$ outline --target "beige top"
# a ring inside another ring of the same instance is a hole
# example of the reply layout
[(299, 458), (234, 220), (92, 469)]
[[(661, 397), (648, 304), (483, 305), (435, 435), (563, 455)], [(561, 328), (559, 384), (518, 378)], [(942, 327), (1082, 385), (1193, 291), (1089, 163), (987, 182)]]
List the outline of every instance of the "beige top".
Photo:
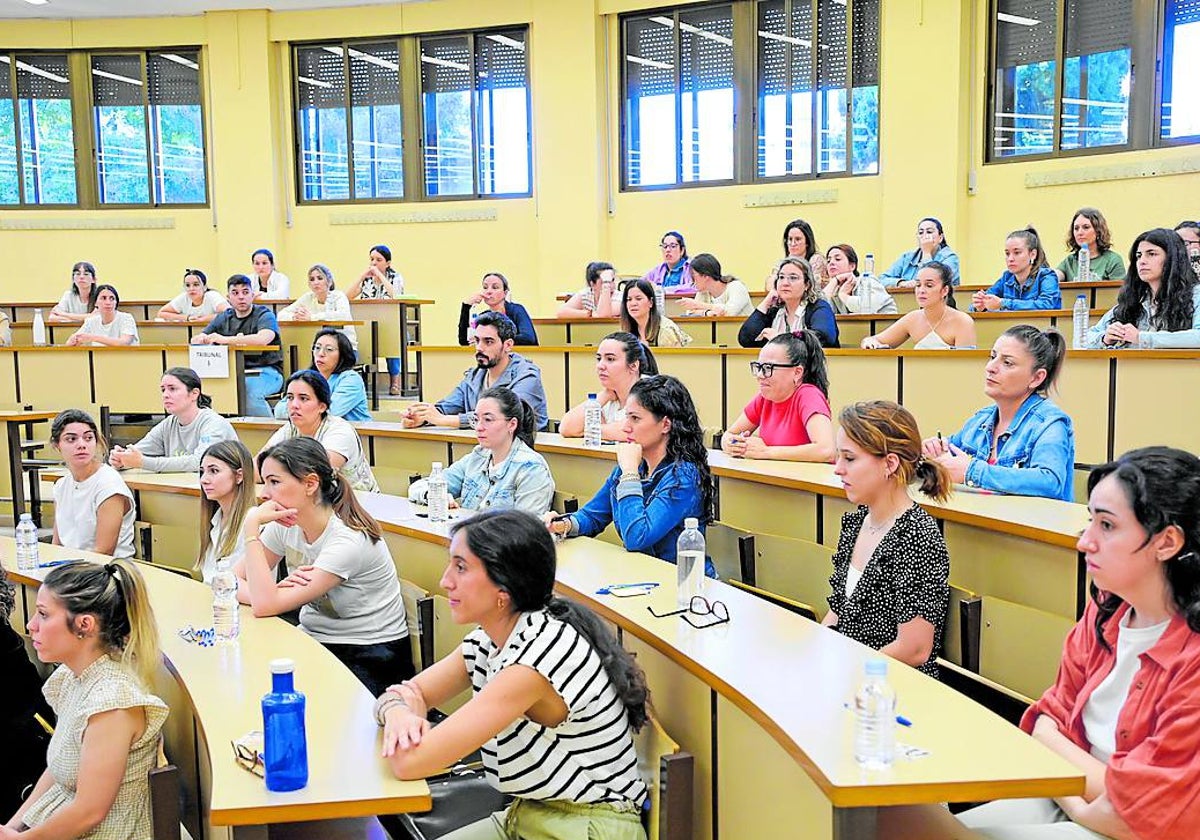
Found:
[(43, 693), (59, 719), (47, 752), (47, 764), (55, 783), (24, 813), (23, 822), (30, 827), (38, 826), (53, 816), (57, 810), (73, 801), (77, 788), (83, 737), (91, 716), (114, 709), (145, 708), (146, 729), (131, 746), (124, 775), (112, 808), (102, 822), (93, 830), (81, 836), (81, 840), (143, 840), (152, 836), (148, 773), (155, 766), (159, 733), (167, 718), (168, 708), (161, 699), (144, 691), (134, 676), (108, 656), (102, 656), (77, 677), (67, 666), (60, 666), (45, 684)]
[(656, 346), (667, 348), (685, 347), (692, 342), (692, 338), (670, 319), (662, 315)]

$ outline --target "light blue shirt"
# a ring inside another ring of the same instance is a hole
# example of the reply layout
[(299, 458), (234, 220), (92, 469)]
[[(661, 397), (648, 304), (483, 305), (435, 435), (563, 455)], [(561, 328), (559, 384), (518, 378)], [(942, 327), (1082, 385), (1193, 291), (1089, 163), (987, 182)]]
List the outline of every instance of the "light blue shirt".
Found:
[(960, 285), (960, 264), (958, 255), (948, 246), (942, 245), (930, 260), (926, 258), (920, 247), (904, 253), (879, 277), (880, 282), (889, 287), (894, 286), (903, 281), (915, 280), (920, 269), (929, 263), (935, 261), (945, 264), (950, 268), (952, 277), (951, 282), (954, 287)]
[[(474, 448), (469, 454), (450, 465), (444, 472), (449, 492), (464, 509), (476, 510), (498, 507), (512, 507), (529, 512), (539, 517), (551, 508), (555, 489), (554, 480), (544, 457), (529, 447), (520, 438), (515, 438), (508, 455), (498, 467), (492, 466), (492, 453), (481, 445)], [(409, 487), (409, 499), (420, 504), (426, 502), (428, 491), (428, 479), (420, 479)]]
[[(1139, 332), (1139, 347), (1143, 349), (1163, 349), (1200, 348), (1200, 284), (1192, 287), (1192, 300), (1193, 308), (1191, 328), (1172, 331), (1163, 329), (1154, 329), (1151, 324), (1148, 295), (1142, 300), (1142, 311), (1138, 321), (1135, 325)], [(1115, 348), (1123, 345), (1104, 345), (1102, 338), (1114, 315), (1115, 307), (1104, 314), (1098, 323), (1089, 329), (1087, 336), (1087, 347), (1102, 349)]]
[[(361, 376), (351, 368), (328, 378), (331, 392), (331, 403), (328, 410), (331, 415), (341, 417), (349, 422), (359, 422), (371, 420), (366, 392)], [(287, 401), (285, 397), (276, 403), (273, 412), (276, 419), (288, 420)]]

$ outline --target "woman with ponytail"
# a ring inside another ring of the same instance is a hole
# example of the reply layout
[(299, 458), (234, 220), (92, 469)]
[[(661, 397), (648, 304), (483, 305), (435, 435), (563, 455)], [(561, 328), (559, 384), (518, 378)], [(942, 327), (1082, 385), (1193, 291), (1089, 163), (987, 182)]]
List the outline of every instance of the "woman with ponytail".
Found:
[[(612, 840), (645, 840), (639, 816), (648, 792), (638, 772), (632, 737), (648, 720), (648, 692), (643, 672), (610, 631), (589, 609), (554, 596), (556, 553), (552, 538), (537, 519), (521, 511), (491, 510), (457, 523), (451, 528), (450, 560), (442, 579), (455, 623), (479, 627), (468, 634), (458, 649), (411, 680), (388, 688), (376, 704), (376, 720), (384, 727), (383, 752), (399, 779), (421, 779), (482, 747), (487, 778), (492, 787), (517, 797), (508, 810), (461, 831), (470, 837), (603, 837)], [(469, 689), (473, 698), (434, 729), (427, 724), (427, 711)]]
[[(482, 391), (476, 407), (475, 430), (479, 444), (466, 456), (455, 461), (444, 472), (452, 506), (481, 511), (490, 507), (515, 507), (539, 516), (551, 508), (555, 486), (553, 477), (543, 456), (534, 451), (537, 419), (535, 412), (509, 388), (498, 386)], [(428, 494), (428, 480), (420, 479), (409, 487), (409, 500), (424, 505)]]
[(891, 401), (869, 401), (846, 406), (839, 417), (835, 474), (842, 479), (847, 498), (858, 509), (844, 514), (830, 582), (829, 609), (822, 623), (853, 639), (935, 677), (948, 601), (949, 555), (937, 521), (910, 497), (909, 486), (919, 481), (921, 493), (939, 501), (948, 497), (952, 483), (943, 466), (923, 456), (917, 423), (909, 411)]
[(1091, 598), (1082, 618), (1068, 635), (1056, 681), (1023, 716), (1020, 727), (1075, 766), (1087, 779), (1083, 796), (997, 801), (961, 814), (958, 819), (988, 838), (1110, 837), (1117, 838), (1191, 838), (1200, 836), (1200, 807), (1196, 807), (1200, 778), (1200, 535), (1200, 458), (1181, 450), (1158, 446), (1134, 450), (1094, 470), (1088, 479), (1090, 523), (1076, 544), (1092, 577)]
[(136, 518), (136, 507), (133, 495), (118, 471), (104, 462), (106, 443), (94, 419), (79, 409), (68, 409), (58, 414), (51, 423), (50, 444), (61, 454), (68, 473), (54, 483), (55, 518), (53, 544), (127, 559), (134, 556), (134, 525)]
[(758, 382), (759, 391), (721, 438), (721, 449), (734, 457), (799, 461), (830, 462), (834, 455), (834, 439), (828, 395), (828, 380), (825, 356), (818, 337), (808, 329), (797, 334), (785, 333), (770, 340), (760, 351), (757, 361), (749, 363), (751, 372)]
[(154, 472), (195, 472), (199, 467), (202, 454), (211, 444), (224, 440), (238, 440), (230, 422), (211, 408), (212, 400), (202, 392), (202, 382), (194, 370), (184, 367), (172, 367), (163, 374), (160, 384), (163, 406), (167, 416), (139, 441), (131, 447), (114, 447), (109, 457), (110, 464), (118, 469), (139, 468)]
[(1047, 261), (1043, 247), (1037, 232), (1031, 225), (1008, 234), (1004, 248), (1006, 269), (990, 288), (978, 291), (973, 295), (971, 309), (975, 311), (1058, 310), (1062, 308), (1062, 300), (1058, 277)]
[[(299, 608), (300, 627), (325, 646), (354, 673), (373, 694), (379, 694), (390, 681), (415, 673), (397, 569), (377, 522), (360, 506), (349, 483), (334, 471), (323, 446), (312, 438), (298, 437), (267, 447), (257, 456), (257, 467), (263, 482), (266, 501), (248, 511), (241, 526), (245, 547), (241, 566), (235, 569), (240, 579), (238, 599), (251, 606), (256, 617), (279, 615)], [(275, 567), (290, 549), (301, 565), (283, 582), (276, 584)]]
[(141, 840), (152, 836), (148, 772), (155, 766), (160, 732), (169, 712), (165, 703), (149, 692), (161, 663), (156, 624), (142, 577), (133, 563), (117, 559), (104, 565), (77, 560), (51, 570), (38, 592), (35, 613), (27, 625), (40, 662), (61, 664), (42, 689), (58, 720), (48, 749), (47, 768), (24, 803), (0, 830), (0, 838), (102, 838), (106, 840)]

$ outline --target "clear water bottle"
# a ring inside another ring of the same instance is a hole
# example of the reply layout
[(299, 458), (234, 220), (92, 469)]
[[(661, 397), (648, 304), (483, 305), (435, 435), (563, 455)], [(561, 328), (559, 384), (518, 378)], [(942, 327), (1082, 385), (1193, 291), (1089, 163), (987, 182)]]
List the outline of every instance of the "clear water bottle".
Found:
[(584, 445), (588, 447), (598, 447), (602, 445), (602, 424), (601, 407), (595, 393), (589, 393), (584, 409)]
[(469, 323), (467, 331), (467, 340), (469, 345), (474, 344), (477, 331), (477, 321), (478, 317), (476, 313), (471, 313), (469, 317)]
[(1090, 250), (1086, 247), (1081, 247), (1078, 253), (1078, 267), (1077, 280), (1081, 282), (1087, 282), (1091, 280), (1090, 256)]
[(702, 593), (706, 561), (706, 545), (704, 535), (699, 529), (698, 518), (690, 517), (684, 520), (684, 530), (677, 539), (676, 548), (676, 557), (678, 581), (677, 597), (679, 606), (684, 607), (690, 604), (692, 597)]
[(448, 487), (441, 462), (433, 462), (432, 471), (427, 483), (427, 503), (430, 522), (445, 522), (449, 519), (448, 492)]
[(1072, 309), (1073, 317), (1073, 325), (1072, 348), (1078, 350), (1085, 349), (1087, 345), (1087, 334), (1089, 327), (1089, 310), (1086, 295), (1078, 294)]
[(211, 582), (213, 594), (212, 608), (214, 635), (217, 642), (235, 643), (240, 633), (240, 614), (237, 596), (238, 584), (227, 557), (218, 560), (216, 571)]
[(29, 513), (22, 513), (15, 531), (15, 537), (17, 549), (17, 563), (19, 571), (30, 571), (36, 569), (40, 561), (39, 556), (39, 546), (37, 529)]
[(887, 679), (887, 661), (875, 657), (865, 662), (865, 677), (855, 696), (855, 707), (854, 754), (857, 762), (867, 769), (887, 769), (893, 764), (895, 752), (896, 696)]
[(666, 315), (665, 291), (664, 288), (661, 284), (654, 284), (654, 294), (656, 307), (661, 317)]
[(867, 253), (864, 258), (863, 267), (863, 276), (870, 277), (874, 277), (874, 255), (871, 253)]
[(32, 323), (32, 340), (34, 346), (45, 346), (48, 344), (46, 326), (40, 308), (35, 308)]
[(294, 662), (290, 659), (271, 660), (272, 690), (262, 698), (265, 782), (268, 790), (280, 792), (296, 790), (304, 787), (308, 780), (308, 770), (305, 719), (306, 696), (294, 689)]

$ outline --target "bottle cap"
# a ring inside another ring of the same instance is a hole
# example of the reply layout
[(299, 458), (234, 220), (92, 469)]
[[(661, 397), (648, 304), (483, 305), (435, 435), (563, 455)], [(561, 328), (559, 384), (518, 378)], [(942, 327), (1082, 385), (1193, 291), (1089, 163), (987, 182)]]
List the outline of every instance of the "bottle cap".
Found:
[(436, 471), (441, 470), (443, 466), (442, 462), (432, 462), (432, 469)]
[(588, 400), (592, 400), (596, 399), (597, 395), (594, 393), (589, 393), (588, 396)]
[(698, 518), (693, 517), (685, 518), (684, 523), (685, 529), (698, 529), (699, 521), (698, 523)]
[(1081, 294), (1077, 295), (1077, 300), (1086, 300), (1086, 296), (1084, 294)]
[(294, 661), (289, 658), (279, 658), (270, 661), (269, 666), (272, 674), (281, 674), (294, 672)]
[(865, 665), (865, 673), (869, 676), (886, 676), (887, 672), (887, 664), (886, 660), (878, 658), (868, 659)]

